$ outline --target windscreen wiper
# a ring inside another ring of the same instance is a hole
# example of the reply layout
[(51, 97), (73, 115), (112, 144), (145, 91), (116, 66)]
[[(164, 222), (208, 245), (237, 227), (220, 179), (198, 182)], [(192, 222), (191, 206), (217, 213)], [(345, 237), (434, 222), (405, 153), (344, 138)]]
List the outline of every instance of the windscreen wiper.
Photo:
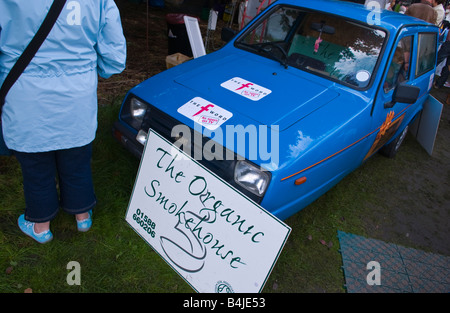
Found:
[[(268, 42), (263, 44), (258, 48), (258, 51), (262, 51), (268, 54), (275, 59), (279, 61), (281, 65), (283, 65), (287, 70), (288, 66), (287, 62), (288, 56), (286, 52), (278, 43), (272, 42)], [(283, 58), (279, 58), (276, 54), (273, 53), (272, 47), (276, 47), (278, 50), (282, 52)]]
[[(250, 44), (239, 42), (238, 44), (251, 49), (258, 52), (263, 52), (268, 55), (273, 59), (277, 60), (283, 66), (284, 66), (287, 70), (288, 66), (287, 62), (288, 56), (285, 50), (277, 43), (273, 42), (269, 42), (261, 44)], [(282, 52), (283, 57), (281, 59), (278, 55), (274, 53), (272, 47), (276, 47), (278, 50)]]

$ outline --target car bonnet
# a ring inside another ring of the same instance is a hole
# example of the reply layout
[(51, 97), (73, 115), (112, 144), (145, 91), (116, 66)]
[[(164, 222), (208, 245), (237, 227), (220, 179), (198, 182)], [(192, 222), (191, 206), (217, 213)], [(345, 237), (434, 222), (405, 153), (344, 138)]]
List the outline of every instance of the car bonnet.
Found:
[(332, 82), (321, 83), (324, 79), (291, 67), (286, 69), (276, 61), (256, 56), (247, 57), (240, 55), (233, 55), (224, 57), (214, 61), (210, 61), (202, 66), (175, 77), (175, 82), (189, 89), (200, 96), (235, 114), (244, 115), (261, 125), (278, 125), (280, 132), (334, 99), (339, 95), (335, 90), (330, 89)]

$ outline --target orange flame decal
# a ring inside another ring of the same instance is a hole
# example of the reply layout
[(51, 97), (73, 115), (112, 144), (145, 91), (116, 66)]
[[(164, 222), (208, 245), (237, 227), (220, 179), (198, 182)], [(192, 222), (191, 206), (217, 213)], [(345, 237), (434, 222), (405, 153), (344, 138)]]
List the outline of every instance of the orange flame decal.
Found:
[(392, 121), (392, 120), (394, 117), (394, 111), (390, 111), (387, 115), (385, 122), (381, 125), (380, 130), (378, 136), (380, 137), (384, 136), (385, 132), (390, 128)]

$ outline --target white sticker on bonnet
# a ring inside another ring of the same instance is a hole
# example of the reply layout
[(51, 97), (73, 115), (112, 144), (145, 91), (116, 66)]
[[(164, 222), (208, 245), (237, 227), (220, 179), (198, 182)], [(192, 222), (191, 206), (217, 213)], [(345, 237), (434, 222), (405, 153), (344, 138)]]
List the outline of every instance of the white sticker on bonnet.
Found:
[(196, 97), (191, 100), (176, 110), (181, 114), (189, 118), (195, 122), (199, 124), (212, 131), (217, 128), (233, 116), (232, 113), (200, 97)]
[(255, 101), (260, 100), (271, 93), (272, 91), (266, 88), (253, 83), (238, 77), (235, 77), (221, 84), (221, 86), (248, 99)]

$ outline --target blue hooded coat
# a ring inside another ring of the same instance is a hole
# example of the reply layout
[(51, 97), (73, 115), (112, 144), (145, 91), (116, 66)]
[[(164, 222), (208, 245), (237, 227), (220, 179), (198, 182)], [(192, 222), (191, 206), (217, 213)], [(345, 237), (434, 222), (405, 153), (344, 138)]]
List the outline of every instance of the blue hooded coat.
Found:
[[(124, 37), (118, 8), (113, 0), (80, 0), (67, 2), (55, 25), (31, 62), (10, 90), (6, 98), (2, 113), (3, 132), (6, 145), (13, 150), (30, 153), (72, 148), (86, 145), (94, 139), (97, 126), (97, 85), (98, 75), (105, 78), (120, 72), (125, 68), (126, 54), (126, 42)], [(0, 85), (7, 75), (44, 20), (53, 0), (1, 0), (0, 5)]]

